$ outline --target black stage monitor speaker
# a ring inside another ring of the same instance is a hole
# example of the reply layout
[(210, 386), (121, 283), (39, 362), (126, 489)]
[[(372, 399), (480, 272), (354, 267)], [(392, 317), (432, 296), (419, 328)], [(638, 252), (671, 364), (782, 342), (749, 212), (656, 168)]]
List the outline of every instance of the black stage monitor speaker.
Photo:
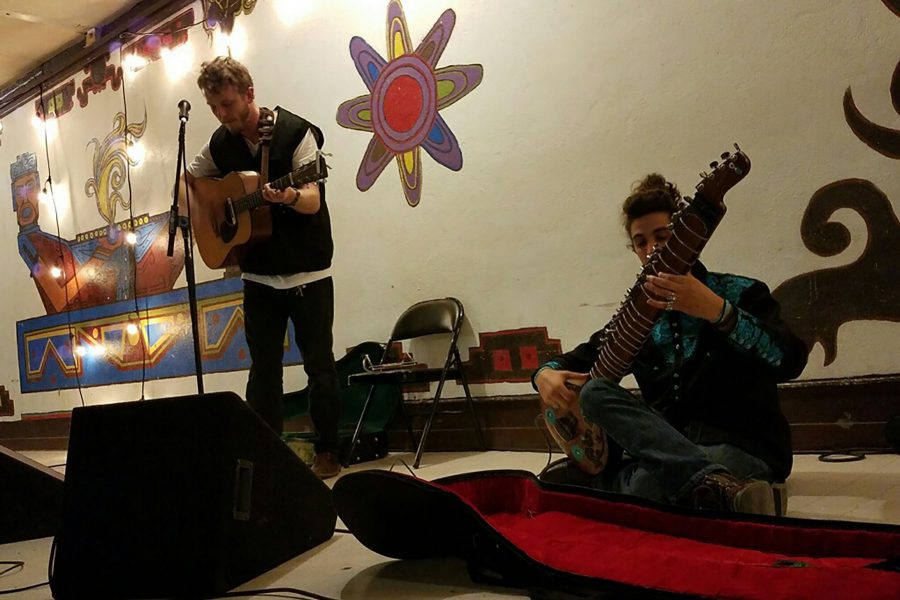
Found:
[(60, 521), (63, 492), (63, 475), (5, 447), (0, 446), (0, 544), (52, 536), (57, 533)]
[(61, 525), (51, 566), (51, 588), (55, 599), (195, 597), (218, 595), (333, 537), (336, 516), (329, 488), (317, 478), (263, 421), (234, 393), (214, 393), (181, 397), (75, 408), (72, 417)]
[(885, 436), (888, 443), (895, 453), (900, 454), (900, 415), (896, 415), (887, 421), (885, 431)]

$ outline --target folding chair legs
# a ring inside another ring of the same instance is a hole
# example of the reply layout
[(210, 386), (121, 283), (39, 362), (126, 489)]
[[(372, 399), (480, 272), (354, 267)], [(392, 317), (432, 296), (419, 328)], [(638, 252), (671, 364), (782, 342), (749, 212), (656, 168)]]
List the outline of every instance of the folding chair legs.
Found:
[(415, 459), (413, 465), (414, 468), (419, 468), (422, 455), (423, 454), (426, 440), (431, 428), (432, 423), (437, 409), (437, 405), (440, 398), (440, 393), (444, 382), (442, 378), (439, 384), (436, 394), (432, 401), (432, 407), (428, 419), (426, 420), (418, 446), (416, 450)]
[(351, 460), (360, 436), (374, 392), (375, 386), (373, 385), (370, 387), (358, 421), (352, 437), (349, 449), (346, 456), (342, 460), (342, 465), (345, 467), (349, 466)]
[[(358, 443), (370, 406), (376, 386), (372, 385), (370, 387), (354, 432), (347, 455), (342, 461), (342, 466), (347, 467), (352, 459), (353, 454)], [(404, 409), (404, 405), (402, 395), (399, 401), (399, 409), (403, 414), (412, 449), (417, 447), (410, 420)]]
[[(480, 450), (485, 451), (487, 450), (481, 426), (478, 420), (477, 414), (474, 402), (469, 389), (467, 379), (459, 361), (460, 367), (460, 376), (465, 394), (471, 413), (473, 424), (476, 434)], [(457, 350), (457, 360), (460, 361), (459, 355)]]
[[(426, 440), (431, 428), (433, 420), (437, 411), (437, 407), (449, 367), (449, 364), (445, 366), (434, 397), (432, 401), (431, 411), (423, 429), (422, 435), (419, 441), (413, 466), (418, 469), (424, 449)], [(485, 451), (486, 447), (481, 427), (478, 420), (474, 402), (469, 389), (466, 377), (464, 373), (460, 356), (458, 350), (454, 348), (455, 359), (459, 369), (459, 374), (470, 410), (480, 450)]]

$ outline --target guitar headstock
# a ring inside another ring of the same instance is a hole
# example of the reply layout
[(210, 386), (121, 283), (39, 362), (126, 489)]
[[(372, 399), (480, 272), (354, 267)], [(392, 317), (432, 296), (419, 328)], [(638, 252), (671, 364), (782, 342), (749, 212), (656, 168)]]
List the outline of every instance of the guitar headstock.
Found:
[(328, 167), (325, 161), (325, 155), (321, 152), (317, 152), (316, 158), (293, 171), (290, 175), (292, 185), (297, 186), (314, 182), (322, 182), (328, 177)]
[(742, 151), (736, 142), (735, 145), (735, 153), (725, 152), (721, 155), (721, 163), (716, 161), (710, 163), (711, 173), (704, 172), (700, 174), (702, 179), (696, 188), (706, 199), (717, 204), (721, 204), (725, 193), (745, 177), (751, 168), (750, 160)]

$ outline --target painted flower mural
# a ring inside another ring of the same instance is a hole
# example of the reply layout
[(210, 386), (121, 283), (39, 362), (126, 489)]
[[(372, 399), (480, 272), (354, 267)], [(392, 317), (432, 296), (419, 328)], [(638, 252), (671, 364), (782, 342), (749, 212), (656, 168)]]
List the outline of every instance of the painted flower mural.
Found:
[(357, 186), (360, 191), (367, 191), (392, 159), (396, 158), (406, 199), (410, 206), (417, 206), (421, 198), (422, 178), (421, 147), (439, 164), (458, 172), (463, 164), (462, 153), (456, 138), (439, 112), (461, 99), (481, 83), (483, 72), (482, 65), (456, 65), (437, 68), (437, 64), (449, 41), (457, 17), (452, 9), (445, 10), (417, 48), (413, 50), (403, 10), (399, 0), (390, 0), (387, 10), (387, 41), (389, 60), (385, 60), (362, 38), (355, 36), (350, 41), (350, 54), (359, 73), (370, 93), (344, 102), (338, 108), (337, 121), (342, 127), (374, 133), (357, 172)]

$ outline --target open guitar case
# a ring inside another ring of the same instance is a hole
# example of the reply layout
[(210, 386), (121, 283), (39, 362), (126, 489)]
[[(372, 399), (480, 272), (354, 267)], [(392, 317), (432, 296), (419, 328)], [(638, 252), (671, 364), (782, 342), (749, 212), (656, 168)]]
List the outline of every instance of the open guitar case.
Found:
[(369, 470), (343, 475), (333, 487), (333, 499), (340, 518), (361, 543), (381, 555), (401, 559), (455, 557), (464, 559), (474, 582), (528, 589), (532, 598), (733, 598), (766, 600), (796, 598), (873, 599), (896, 600), (900, 597), (900, 526), (693, 511), (578, 486), (541, 482), (530, 472), (504, 470), (475, 472), (429, 481), (396, 472)]

